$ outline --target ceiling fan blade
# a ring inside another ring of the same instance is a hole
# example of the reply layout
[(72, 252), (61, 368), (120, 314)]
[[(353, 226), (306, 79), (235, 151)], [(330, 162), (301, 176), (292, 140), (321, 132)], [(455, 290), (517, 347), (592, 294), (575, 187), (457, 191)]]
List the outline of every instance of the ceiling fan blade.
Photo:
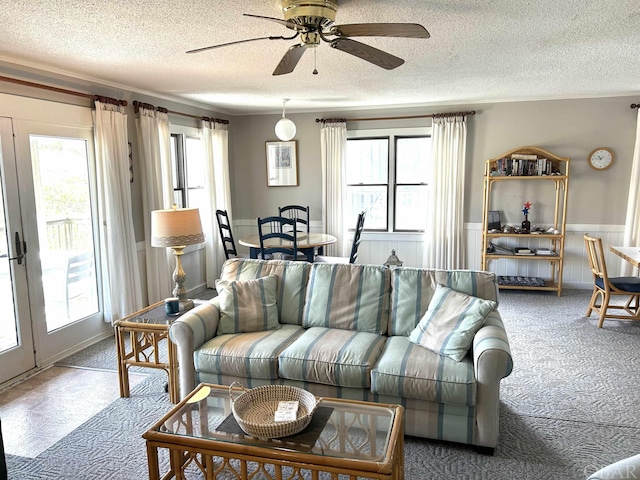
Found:
[(423, 25), (412, 23), (363, 23), (361, 24), (353, 24), (335, 25), (330, 30), (331, 34), (345, 37), (364, 36), (403, 37), (408, 38), (430, 38), (430, 34)]
[(297, 33), (291, 37), (275, 36), (259, 37), (255, 38), (236, 41), (205, 47), (200, 48), (187, 51), (188, 54), (195, 53), (227, 46), (261, 40), (290, 40), (295, 38), (299, 35)]
[(301, 30), (303, 27), (293, 22), (277, 18), (264, 16), (248, 14), (242, 14), (245, 16), (267, 20), (275, 22), (285, 26), (288, 28), (295, 30)]
[(290, 73), (294, 70), (300, 59), (306, 50), (306, 45), (302, 44), (298, 44), (290, 47), (286, 54), (283, 57), (276, 68), (273, 73), (274, 76), (286, 74)]
[(403, 64), (405, 60), (378, 49), (357, 41), (346, 38), (339, 38), (332, 41), (330, 45), (334, 48), (356, 56), (388, 70), (396, 68)]

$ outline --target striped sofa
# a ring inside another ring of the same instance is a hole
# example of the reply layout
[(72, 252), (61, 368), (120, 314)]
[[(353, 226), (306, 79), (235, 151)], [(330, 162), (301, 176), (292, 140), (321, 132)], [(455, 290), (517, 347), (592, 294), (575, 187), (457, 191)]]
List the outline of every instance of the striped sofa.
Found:
[(494, 310), (474, 336), (471, 350), (461, 361), (456, 361), (409, 341), (409, 336), (426, 312), (438, 284), (483, 299), (498, 301), (496, 279), (492, 273), (463, 270), (452, 271), (406, 268), (389, 269), (383, 266), (295, 262), (274, 260), (231, 259), (224, 264), (220, 279), (238, 285), (245, 280), (277, 278), (277, 325), (240, 333), (227, 333), (240, 325), (238, 296), (230, 306), (226, 294), (194, 308), (177, 319), (170, 328), (170, 338), (177, 345), (181, 396), (186, 395), (200, 382), (228, 385), (235, 380), (250, 388), (267, 384), (286, 383), (304, 388), (321, 397), (334, 397), (403, 404), (406, 416), (405, 432), (409, 435), (474, 445), (483, 453), (492, 453), (497, 444), (500, 379), (510, 374), (512, 366), (509, 344), (499, 312)]

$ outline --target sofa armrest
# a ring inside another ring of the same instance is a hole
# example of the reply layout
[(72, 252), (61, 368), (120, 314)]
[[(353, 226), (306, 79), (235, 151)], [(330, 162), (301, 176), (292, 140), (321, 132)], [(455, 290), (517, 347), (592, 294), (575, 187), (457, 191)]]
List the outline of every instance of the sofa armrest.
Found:
[(476, 444), (484, 447), (495, 448), (498, 436), (499, 400), (500, 380), (511, 373), (513, 365), (508, 338), (501, 319), (497, 312), (493, 312), (488, 318), (486, 324), (476, 333), (473, 343), (473, 353), (474, 367), (477, 384), (477, 399), (476, 403), (477, 415), (477, 433)]
[(195, 388), (195, 376), (194, 351), (216, 335), (220, 314), (218, 297), (214, 297), (211, 301), (199, 305), (179, 317), (171, 326), (169, 332), (169, 338), (177, 347), (179, 370), (180, 398), (184, 397)]
[(487, 319), (486, 324), (475, 334), (473, 342), (473, 347), (474, 367), (477, 373), (483, 368), (485, 374), (495, 376), (499, 376), (494, 380), (498, 380), (507, 376), (511, 373), (513, 366), (510, 347), (505, 329), (501, 319), (497, 312), (492, 312)]

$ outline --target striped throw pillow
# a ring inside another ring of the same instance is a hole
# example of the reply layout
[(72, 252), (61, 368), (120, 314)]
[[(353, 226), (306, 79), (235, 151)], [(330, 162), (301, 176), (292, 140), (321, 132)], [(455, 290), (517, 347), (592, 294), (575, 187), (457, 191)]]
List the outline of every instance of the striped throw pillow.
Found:
[(481, 328), (487, 317), (497, 306), (497, 302), (468, 295), (438, 284), (426, 312), (416, 327), (409, 336), (409, 340), (441, 355), (460, 361), (465, 357), (471, 345), (476, 332)]
[(220, 320), (218, 326), (217, 335), (261, 331), (279, 328), (277, 301), (277, 278), (274, 274), (255, 279), (233, 281), (225, 280), (219, 280), (216, 284), (220, 305)]

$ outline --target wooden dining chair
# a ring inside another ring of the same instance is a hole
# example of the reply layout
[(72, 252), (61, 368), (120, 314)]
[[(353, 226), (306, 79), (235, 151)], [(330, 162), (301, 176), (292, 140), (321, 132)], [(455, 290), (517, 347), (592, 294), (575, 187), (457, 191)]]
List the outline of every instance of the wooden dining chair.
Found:
[[(594, 279), (594, 288), (586, 316), (589, 317), (593, 311), (599, 315), (598, 328), (602, 328), (605, 319), (640, 320), (640, 277), (608, 277), (606, 263), (601, 239), (585, 233), (584, 238), (587, 251), (589, 264)], [(624, 296), (629, 297), (624, 305), (610, 305), (613, 296)]]
[[(216, 215), (221, 241), (226, 259), (235, 258), (250, 258), (250, 254), (239, 254), (236, 247), (235, 240), (233, 235), (227, 210), (216, 210)], [(265, 257), (258, 255), (258, 258), (269, 260), (273, 258), (272, 254)]]
[(305, 232), (308, 234), (310, 231), (309, 206), (291, 205), (286, 205), (288, 206), (278, 207), (279, 216), (291, 219), (295, 219), (297, 223), (296, 224), (299, 232)]
[(227, 210), (216, 210), (216, 215), (220, 237), (226, 259), (234, 258), (238, 256), (234, 238), (232, 232)]
[(314, 258), (314, 262), (323, 263), (342, 263), (346, 264), (348, 263), (352, 264), (357, 261), (358, 251), (361, 241), (361, 235), (364, 227), (365, 213), (363, 210), (358, 216), (351, 249), (350, 256), (348, 257), (344, 257), (322, 256), (318, 255)]
[[(272, 216), (257, 219), (261, 254), (263, 258), (279, 253), (283, 257), (288, 256), (293, 259), (297, 258), (298, 251), (297, 246), (297, 232), (296, 219), (291, 219), (279, 216)], [(268, 240), (274, 239), (280, 239), (280, 242), (275, 243), (272, 241), (265, 243)], [(283, 245), (282, 241), (291, 242)]]

